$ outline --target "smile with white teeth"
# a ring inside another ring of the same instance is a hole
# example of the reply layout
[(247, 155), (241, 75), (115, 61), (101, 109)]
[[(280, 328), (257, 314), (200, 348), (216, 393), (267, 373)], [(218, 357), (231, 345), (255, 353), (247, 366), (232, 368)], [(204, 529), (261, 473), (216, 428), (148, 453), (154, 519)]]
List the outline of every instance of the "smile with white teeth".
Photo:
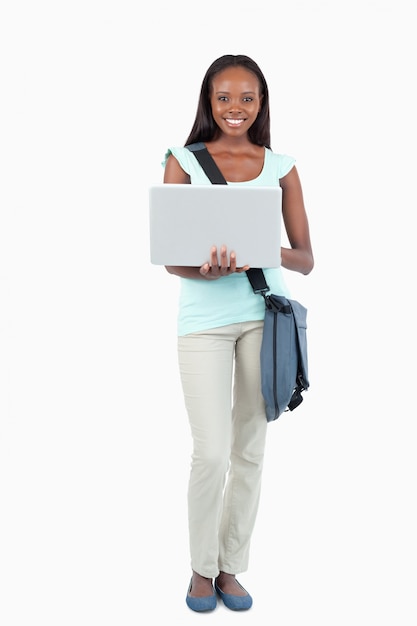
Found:
[(241, 119), (236, 119), (226, 118), (226, 122), (228, 123), (236, 126), (241, 124), (245, 121), (244, 120), (240, 118)]

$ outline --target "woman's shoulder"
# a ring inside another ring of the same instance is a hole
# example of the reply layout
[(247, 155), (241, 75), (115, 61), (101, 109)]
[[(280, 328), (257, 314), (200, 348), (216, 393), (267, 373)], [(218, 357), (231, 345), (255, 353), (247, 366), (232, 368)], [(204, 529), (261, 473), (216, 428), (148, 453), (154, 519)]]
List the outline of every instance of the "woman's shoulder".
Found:
[(184, 162), (188, 162), (190, 155), (190, 151), (186, 147), (180, 146), (172, 146), (167, 149), (162, 162), (162, 166), (165, 167), (168, 158), (172, 155), (179, 161), (182, 166)]
[(170, 148), (166, 151), (162, 166), (165, 167), (168, 159), (172, 156), (176, 159), (184, 172), (189, 175), (191, 184), (209, 184), (210, 181), (192, 151), (190, 151), (186, 146), (175, 146)]
[(295, 164), (296, 160), (293, 156), (283, 153), (278, 153), (274, 152), (269, 148), (265, 148), (265, 167), (269, 169), (270, 167), (279, 178), (283, 178), (292, 168)]

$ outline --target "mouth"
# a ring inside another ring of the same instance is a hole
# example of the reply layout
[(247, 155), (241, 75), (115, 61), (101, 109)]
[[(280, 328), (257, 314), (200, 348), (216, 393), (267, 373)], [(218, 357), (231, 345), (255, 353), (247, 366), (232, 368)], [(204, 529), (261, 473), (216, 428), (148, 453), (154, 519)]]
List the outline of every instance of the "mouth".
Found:
[(238, 119), (234, 118), (226, 118), (225, 120), (227, 124), (231, 125), (232, 126), (237, 127), (244, 123), (245, 120), (241, 118)]

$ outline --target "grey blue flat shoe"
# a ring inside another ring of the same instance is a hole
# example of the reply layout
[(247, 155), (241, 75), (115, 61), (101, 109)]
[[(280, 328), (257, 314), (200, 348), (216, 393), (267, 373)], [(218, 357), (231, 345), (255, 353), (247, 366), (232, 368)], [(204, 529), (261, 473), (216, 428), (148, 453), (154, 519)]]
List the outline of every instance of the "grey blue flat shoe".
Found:
[(222, 591), (215, 581), (215, 589), (221, 599), (226, 607), (232, 610), (238, 611), (241, 610), (246, 610), (250, 609), (253, 603), (253, 600), (249, 593), (244, 589), (240, 583), (236, 580), (239, 586), (245, 591), (247, 595), (243, 596), (239, 596), (231, 594), (227, 594)]
[(189, 595), (192, 587), (192, 579), (191, 579), (187, 593), (186, 600), (187, 605), (190, 609), (194, 611), (199, 612), (211, 611), (215, 609), (217, 605), (217, 600), (215, 592), (213, 588), (213, 594), (209, 596), (199, 597), (192, 597)]

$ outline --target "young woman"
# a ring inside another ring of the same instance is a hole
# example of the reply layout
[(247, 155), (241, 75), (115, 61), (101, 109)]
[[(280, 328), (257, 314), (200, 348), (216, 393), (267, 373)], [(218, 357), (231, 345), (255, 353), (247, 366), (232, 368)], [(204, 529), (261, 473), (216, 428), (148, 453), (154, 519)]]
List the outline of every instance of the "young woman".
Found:
[[(260, 351), (264, 314), (264, 299), (255, 296), (245, 272), (248, 268), (244, 259), (237, 259), (235, 253), (225, 247), (207, 250), (207, 262), (200, 267), (166, 267), (167, 271), (181, 278), (181, 287), (178, 317), (178, 354), (181, 380), (193, 441), (192, 459), (188, 491), (189, 533), (192, 575), (186, 597), (187, 606), (196, 611), (208, 611), (216, 608), (217, 594), (228, 608), (235, 610), (250, 609), (253, 597), (237, 582), (236, 575), (248, 569), (250, 543), (259, 502), (267, 423), (260, 385)], [(292, 157), (272, 152), (270, 145), (270, 116), (268, 86), (260, 68), (251, 58), (243, 55), (225, 55), (214, 61), (208, 69), (202, 83), (196, 118), (186, 144), (204, 142), (229, 185), (281, 186), (283, 219), (291, 248), (281, 247), (282, 267), (304, 274), (311, 272), (314, 264), (308, 224), (299, 177)], [(194, 155), (185, 147), (170, 147), (166, 155), (164, 183), (211, 184)], [(290, 297), (280, 269), (264, 269), (271, 292)]]

